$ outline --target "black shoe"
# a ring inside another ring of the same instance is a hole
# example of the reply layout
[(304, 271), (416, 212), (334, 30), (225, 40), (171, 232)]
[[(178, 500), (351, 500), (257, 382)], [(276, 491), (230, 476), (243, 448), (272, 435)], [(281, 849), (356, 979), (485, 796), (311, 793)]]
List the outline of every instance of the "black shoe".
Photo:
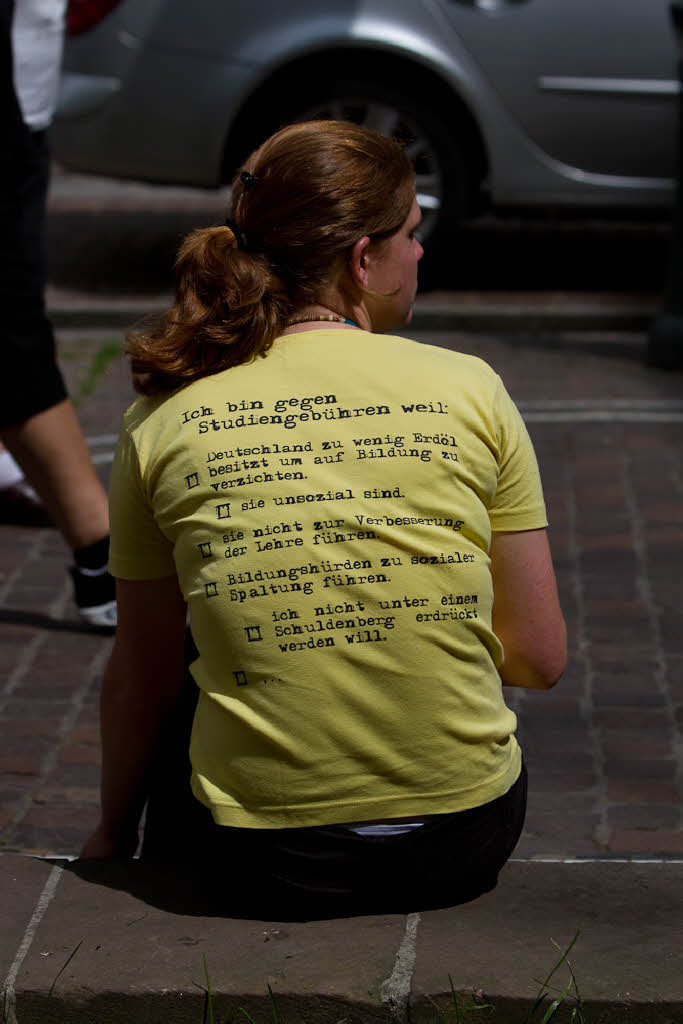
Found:
[(74, 566), (69, 569), (74, 584), (75, 600), (80, 617), (87, 623), (93, 627), (115, 629), (117, 622), (117, 607), (115, 597), (115, 581), (105, 568), (98, 570), (90, 570)]
[(36, 492), (25, 480), (21, 480), (16, 483), (0, 489), (0, 523), (7, 525), (16, 525), (32, 527), (50, 527), (54, 525)]

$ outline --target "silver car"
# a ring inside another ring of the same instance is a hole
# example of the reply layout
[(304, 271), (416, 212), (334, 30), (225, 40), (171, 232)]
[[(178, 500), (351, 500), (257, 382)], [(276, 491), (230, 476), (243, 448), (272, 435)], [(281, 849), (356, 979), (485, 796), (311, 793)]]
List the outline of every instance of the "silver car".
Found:
[(86, 4), (71, 1), (72, 32), (68, 40), (54, 137), (56, 158), (71, 169), (154, 182), (213, 187), (229, 181), (240, 160), (279, 125), (314, 117), (350, 118), (403, 139), (416, 165), (419, 199), (430, 230), (444, 236), (453, 222), (484, 207), (576, 207), (651, 208), (668, 204), (672, 199), (678, 90), (677, 49), (667, 0), (325, 0), (248, 3), (230, 0), (96, 0)]

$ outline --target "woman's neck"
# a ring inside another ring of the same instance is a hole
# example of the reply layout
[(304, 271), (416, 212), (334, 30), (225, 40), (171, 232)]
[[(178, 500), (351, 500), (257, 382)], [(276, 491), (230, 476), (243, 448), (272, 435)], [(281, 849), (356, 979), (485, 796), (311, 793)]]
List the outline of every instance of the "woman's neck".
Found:
[(312, 304), (300, 306), (291, 311), (282, 334), (314, 330), (318, 330), (326, 326), (338, 329), (357, 329), (371, 330), (370, 325), (362, 310), (354, 310), (347, 312), (340, 302), (334, 305)]

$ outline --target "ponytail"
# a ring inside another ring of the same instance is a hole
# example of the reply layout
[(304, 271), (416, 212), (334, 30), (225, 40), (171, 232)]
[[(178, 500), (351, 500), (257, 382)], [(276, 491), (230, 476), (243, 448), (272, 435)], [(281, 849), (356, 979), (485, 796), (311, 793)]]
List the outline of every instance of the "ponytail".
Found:
[(198, 379), (266, 355), (285, 323), (292, 305), (283, 285), (264, 256), (248, 252), (238, 246), (237, 236), (231, 227), (223, 226), (195, 230), (187, 236), (180, 247), (176, 261), (176, 287), (174, 304), (154, 322), (135, 329), (127, 336), (125, 350), (130, 359), (135, 390), (147, 396), (185, 386)]
[(392, 235), (405, 222), (415, 198), (415, 174), (407, 154), (395, 140), (348, 122), (316, 121), (293, 124), (277, 132), (249, 157), (232, 183), (232, 214), (237, 224), (197, 230), (186, 236), (176, 260), (176, 291), (174, 304), (156, 322), (130, 333), (127, 344), (136, 391), (149, 395), (176, 389), (203, 377), (266, 355), (295, 308), (316, 301), (344, 267), (355, 242), (364, 235), (377, 239)]

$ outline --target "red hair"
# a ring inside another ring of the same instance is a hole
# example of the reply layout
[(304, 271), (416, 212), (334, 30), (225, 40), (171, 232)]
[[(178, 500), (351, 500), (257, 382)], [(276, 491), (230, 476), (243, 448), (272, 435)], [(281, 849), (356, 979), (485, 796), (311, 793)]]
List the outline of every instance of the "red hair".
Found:
[(414, 173), (408, 157), (396, 141), (347, 122), (321, 121), (291, 125), (276, 133), (248, 158), (233, 182), (232, 210), (236, 231), (226, 226), (196, 230), (186, 237), (176, 259), (176, 300), (153, 327), (131, 332), (126, 342), (136, 390), (149, 395), (175, 389), (202, 377), (266, 355), (295, 306), (316, 300), (321, 290), (343, 266), (355, 242), (364, 235), (386, 237), (402, 227), (414, 200)]

